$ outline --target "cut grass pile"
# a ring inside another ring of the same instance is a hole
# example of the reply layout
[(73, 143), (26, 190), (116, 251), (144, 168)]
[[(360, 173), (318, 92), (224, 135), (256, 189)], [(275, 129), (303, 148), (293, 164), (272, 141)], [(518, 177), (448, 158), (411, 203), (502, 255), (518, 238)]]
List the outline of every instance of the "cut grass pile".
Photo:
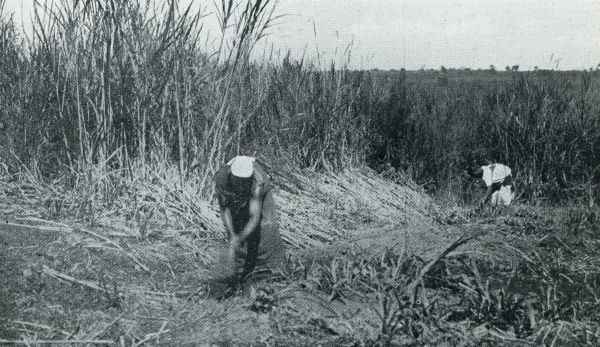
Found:
[[(205, 199), (202, 193), (207, 187), (200, 187), (198, 180), (192, 178), (182, 182), (177, 177), (176, 171), (159, 166), (136, 177), (124, 177), (117, 173), (107, 175), (104, 179), (88, 185), (79, 183), (74, 189), (67, 189), (59, 184), (49, 185), (41, 183), (30, 176), (10, 177), (0, 181), (5, 214), (29, 215), (45, 219), (60, 219), (96, 227), (103, 227), (125, 235), (146, 238), (154, 236), (190, 233), (201, 239), (212, 239), (224, 237), (224, 232), (215, 199)], [(394, 184), (376, 174), (373, 170), (365, 168), (320, 174), (306, 170), (297, 173), (275, 170), (272, 177), (277, 188), (275, 196), (280, 212), (282, 236), (288, 245), (294, 248), (317, 247), (345, 236), (346, 231), (360, 225), (370, 225), (413, 224), (437, 214), (433, 201), (417, 185)]]

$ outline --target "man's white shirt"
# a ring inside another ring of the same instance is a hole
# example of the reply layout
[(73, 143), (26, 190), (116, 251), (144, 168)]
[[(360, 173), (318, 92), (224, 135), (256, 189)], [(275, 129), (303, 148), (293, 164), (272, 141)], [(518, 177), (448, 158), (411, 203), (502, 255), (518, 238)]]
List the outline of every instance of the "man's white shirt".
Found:
[(490, 164), (492, 165), (482, 166), (483, 174), (482, 178), (485, 183), (488, 187), (495, 183), (503, 182), (505, 178), (511, 174), (511, 170), (508, 166), (501, 164)]

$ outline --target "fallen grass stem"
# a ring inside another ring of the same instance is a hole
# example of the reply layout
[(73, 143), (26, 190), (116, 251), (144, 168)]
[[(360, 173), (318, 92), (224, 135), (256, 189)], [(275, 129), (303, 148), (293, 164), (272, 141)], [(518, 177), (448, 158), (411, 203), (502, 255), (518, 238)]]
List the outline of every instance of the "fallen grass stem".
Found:
[(110, 340), (29, 340), (25, 339), (21, 340), (8, 340), (0, 339), (0, 344), (13, 345), (55, 345), (53, 344), (68, 345), (77, 344), (81, 345), (85, 344), (108, 345), (115, 345), (115, 342)]
[(71, 334), (61, 329), (42, 324), (29, 322), (18, 320), (9, 320), (4, 318), (0, 318), (1, 320), (5, 320), (9, 323), (37, 328), (43, 329), (46, 330), (59, 332), (65, 336), (69, 336)]
[(158, 340), (162, 334), (170, 331), (169, 329), (165, 329), (168, 323), (168, 321), (164, 321), (161, 326), (161, 327), (157, 332), (148, 334), (144, 337), (141, 341), (134, 343), (134, 346), (141, 346), (145, 343), (152, 340), (156, 339), (158, 343)]
[(69, 282), (75, 283), (88, 288), (103, 292), (109, 292), (108, 290), (100, 287), (89, 281), (85, 280), (80, 280), (65, 274), (59, 272), (43, 264), (43, 273), (49, 276), (62, 280)]
[(92, 231), (81, 228), (75, 228), (72, 230), (76, 231), (80, 231), (96, 237), (105, 241), (113, 245), (119, 250), (134, 261), (138, 266), (147, 272), (151, 272), (149, 268), (145, 265), (131, 253), (126, 251), (125, 249), (115, 242), (106, 237), (103, 236), (96, 233)]
[(116, 318), (105, 326), (99, 331), (87, 337), (88, 339), (93, 340), (97, 339), (99, 337), (106, 332), (109, 328), (115, 324), (120, 320), (121, 320), (125, 313), (121, 313), (121, 314), (116, 317)]

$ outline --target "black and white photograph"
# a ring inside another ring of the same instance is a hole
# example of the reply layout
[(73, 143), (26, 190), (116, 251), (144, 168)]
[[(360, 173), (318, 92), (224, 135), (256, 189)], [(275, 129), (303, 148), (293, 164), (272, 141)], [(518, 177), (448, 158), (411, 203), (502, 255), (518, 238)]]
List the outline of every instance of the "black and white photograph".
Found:
[(600, 0), (0, 0), (0, 346), (25, 346), (600, 346)]

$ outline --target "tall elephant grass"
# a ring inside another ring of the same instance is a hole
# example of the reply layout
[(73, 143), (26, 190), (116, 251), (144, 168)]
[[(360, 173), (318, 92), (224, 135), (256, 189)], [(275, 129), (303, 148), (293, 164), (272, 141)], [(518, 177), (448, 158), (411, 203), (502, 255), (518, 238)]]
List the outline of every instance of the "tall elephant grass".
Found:
[[(459, 71), (382, 72), (353, 70), (301, 59), (253, 59), (253, 51), (279, 18), (274, 0), (222, 1), (212, 7), (180, 8), (177, 1), (63, 0), (51, 2), (36, 2), (32, 36), (24, 37), (6, 10), (0, 14), (0, 70), (1, 154), (6, 173), (22, 173), (79, 190), (81, 196), (108, 201), (127, 190), (128, 181), (149, 180), (160, 172), (174, 172), (180, 188), (193, 179), (193, 186), (206, 196), (210, 194), (212, 173), (231, 156), (239, 153), (255, 155), (271, 166), (308, 168), (324, 170), (365, 163), (387, 172), (390, 165), (406, 172), (420, 184), (468, 201), (467, 181), (460, 176), (471, 153), (479, 151), (482, 157), (505, 162), (514, 168), (520, 198), (535, 199), (559, 196), (567, 191), (587, 189), (591, 202), (600, 172), (598, 85), (598, 73)], [(206, 14), (215, 11), (221, 31), (211, 37), (213, 44), (207, 43)]]
[[(321, 66), (288, 59), (255, 61), (251, 53), (279, 18), (274, 11), (276, 2), (267, 0), (223, 1), (210, 8), (180, 8), (177, 1), (108, 0), (60, 1), (35, 2), (32, 35), (26, 36), (19, 32), (9, 14), (1, 12), (1, 68), (0, 106), (3, 123), (3, 135), (0, 140), (2, 160), (9, 174), (27, 174), (32, 179), (58, 184), (64, 189), (75, 190), (80, 210), (95, 211), (130, 191), (137, 181), (177, 180), (180, 189), (194, 187), (199, 197), (211, 195), (211, 175), (234, 154), (251, 154), (279, 167), (339, 168), (351, 162), (361, 162), (366, 152), (366, 113), (356, 117), (356, 97), (361, 90), (361, 82), (347, 69), (322, 71)], [(210, 44), (204, 26), (209, 11), (215, 12), (221, 31), (209, 38), (217, 44)]]
[(471, 159), (505, 162), (513, 168), (518, 196), (525, 200), (565, 202), (577, 197), (587, 204), (597, 203), (600, 178), (600, 110), (598, 106), (600, 76), (599, 72), (566, 72), (550, 71), (494, 73), (487, 71), (468, 71), (434, 72), (423, 71), (386, 73), (387, 84), (377, 110), (373, 114), (376, 120), (373, 126), (376, 135), (371, 138), (373, 151), (369, 161), (374, 164), (382, 161), (410, 172), (418, 183), (432, 187), (433, 191), (453, 196), (457, 201), (469, 201), (469, 180), (463, 173)]

